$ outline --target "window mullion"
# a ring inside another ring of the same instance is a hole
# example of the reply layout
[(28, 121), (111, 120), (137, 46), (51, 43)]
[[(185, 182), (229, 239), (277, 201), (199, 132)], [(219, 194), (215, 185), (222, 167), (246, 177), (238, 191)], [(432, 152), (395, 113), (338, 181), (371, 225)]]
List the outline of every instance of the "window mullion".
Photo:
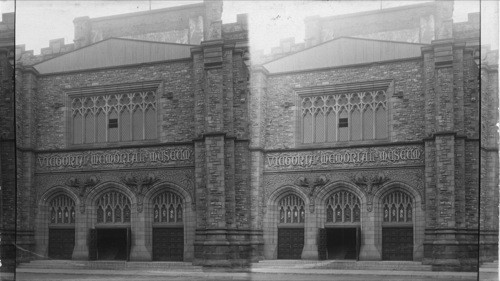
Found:
[(314, 108), (311, 120), (312, 126), (312, 143), (316, 143), (316, 122), (317, 112), (316, 108)]
[(142, 122), (143, 120), (142, 125), (142, 140), (145, 140), (146, 139), (145, 135), (146, 135), (145, 131), (146, 125), (145, 111), (146, 108), (143, 103), (142, 106)]
[(361, 128), (360, 126), (361, 134), (361, 140), (362, 140), (366, 139), (364, 137), (364, 125), (365, 127), (364, 120), (364, 107), (362, 103), (360, 103), (360, 122)]
[(325, 107), (323, 107), (323, 119), (324, 131), (323, 142), (325, 142), (325, 144), (328, 140), (328, 130), (327, 115), (328, 109)]
[(373, 115), (372, 122), (373, 130), (372, 135), (374, 136), (372, 136), (375, 141), (376, 137), (376, 111), (377, 109), (375, 105), (375, 101), (374, 103), (373, 108)]
[(338, 107), (336, 111), (335, 109), (335, 118), (336, 122), (335, 127), (336, 132), (335, 137), (335, 141), (338, 142), (339, 140), (340, 129), (339, 128), (339, 113), (338, 109), (339, 109)]

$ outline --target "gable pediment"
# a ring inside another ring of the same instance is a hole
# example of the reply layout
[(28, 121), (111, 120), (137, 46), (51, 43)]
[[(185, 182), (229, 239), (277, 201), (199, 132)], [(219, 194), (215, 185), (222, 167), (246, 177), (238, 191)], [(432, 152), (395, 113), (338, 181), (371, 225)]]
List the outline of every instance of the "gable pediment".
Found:
[(346, 37), (340, 37), (287, 56), (268, 62), (263, 65), (271, 74), (276, 73), (302, 71), (351, 65), (386, 61), (416, 57), (421, 56), (421, 47), (426, 46), (425, 44), (421, 44), (356, 38)]
[(115, 38), (111, 38), (59, 56), (39, 63), (33, 66), (40, 74), (56, 73), (87, 70), (90, 69), (105, 68), (155, 62), (190, 58), (190, 49), (194, 45), (188, 45), (171, 43), (155, 42), (127, 39)]

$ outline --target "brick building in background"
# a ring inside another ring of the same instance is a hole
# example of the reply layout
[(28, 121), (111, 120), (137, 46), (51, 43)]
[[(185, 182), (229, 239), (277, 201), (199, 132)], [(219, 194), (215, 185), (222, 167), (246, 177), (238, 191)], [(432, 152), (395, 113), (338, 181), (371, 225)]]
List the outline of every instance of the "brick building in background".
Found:
[[(267, 55), (249, 50), (248, 27), (245, 15), (239, 15), (236, 23), (221, 24), (221, 1), (206, 1), (199, 4), (100, 18), (75, 18), (75, 44), (53, 39), (39, 57), (16, 46), (18, 157), (18, 245), (42, 257), (60, 259), (149, 261), (153, 260), (188, 261), (201, 265), (237, 266), (264, 259), (340, 259), (416, 261), (432, 265), (435, 270), (477, 270), (479, 261), (495, 260), (498, 247), (498, 157), (496, 124), (498, 101), (496, 53), (481, 49), (479, 38), (479, 14), (471, 14), (467, 23), (452, 23), (453, 2), (436, 2), (333, 17), (311, 17), (306, 20), (306, 42), (298, 44), (289, 38)], [(36, 257), (18, 250), (19, 262)]]

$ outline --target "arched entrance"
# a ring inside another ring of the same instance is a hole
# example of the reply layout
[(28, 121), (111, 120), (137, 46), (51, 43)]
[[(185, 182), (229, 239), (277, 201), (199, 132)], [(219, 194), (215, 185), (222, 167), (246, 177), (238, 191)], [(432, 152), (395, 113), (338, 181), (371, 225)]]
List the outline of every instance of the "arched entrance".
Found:
[(152, 255), (154, 261), (183, 261), (184, 257), (184, 203), (181, 197), (175, 193), (170, 191), (165, 191), (155, 196), (152, 200), (153, 216), (153, 229), (152, 238), (153, 248)]
[(89, 257), (92, 260), (128, 260), (130, 255), (131, 233), (130, 229), (131, 219), (131, 201), (127, 196), (120, 192), (115, 190), (111, 190), (103, 193), (95, 202), (96, 220), (95, 229), (91, 229), (90, 234)]
[(277, 259), (301, 259), (301, 255), (304, 247), (304, 233), (305, 211), (305, 205), (303, 200), (298, 196), (294, 194), (288, 194), (279, 200), (278, 205), (279, 211), (278, 234), (278, 250)]
[(411, 196), (400, 190), (396, 190), (389, 193), (382, 198), (382, 214), (383, 218), (382, 223), (382, 260), (413, 260), (414, 243), (413, 214), (413, 210), (414, 204)]
[(353, 193), (347, 190), (338, 190), (327, 197), (325, 204), (326, 212), (326, 217), (325, 228), (320, 230), (319, 255), (321, 259), (334, 259), (338, 260), (349, 259), (358, 259), (361, 240), (361, 203), (359, 198)]
[(49, 201), (49, 213), (50, 219), (49, 223), (48, 256), (52, 259), (71, 259), (75, 244), (75, 201), (65, 194), (58, 194)]

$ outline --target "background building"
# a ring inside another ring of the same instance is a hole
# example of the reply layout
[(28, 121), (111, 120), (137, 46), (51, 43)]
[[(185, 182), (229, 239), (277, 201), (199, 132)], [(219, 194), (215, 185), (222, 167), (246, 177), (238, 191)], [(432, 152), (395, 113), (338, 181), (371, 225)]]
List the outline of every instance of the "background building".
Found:
[(467, 23), (452, 23), (453, 2), (434, 2), (334, 17), (311, 17), (306, 20), (306, 42), (297, 44), (292, 39), (286, 40), (269, 55), (249, 51), (246, 15), (239, 15), (235, 23), (221, 24), (222, 1), (208, 1), (198, 4), (109, 17), (75, 19), (75, 44), (53, 39), (39, 57), (17, 46), (18, 134), (18, 229), (17, 244), (30, 251), (17, 252), (20, 262), (39, 256), (58, 259), (123, 260), (145, 261), (156, 260), (190, 261), (201, 265), (236, 266), (263, 259), (322, 259), (411, 260), (433, 265), (435, 270), (477, 270), (479, 249), (481, 262), (496, 259), (498, 232), (498, 142), (496, 128), (498, 100), (496, 54), (480, 48), (478, 14), (471, 14)]

